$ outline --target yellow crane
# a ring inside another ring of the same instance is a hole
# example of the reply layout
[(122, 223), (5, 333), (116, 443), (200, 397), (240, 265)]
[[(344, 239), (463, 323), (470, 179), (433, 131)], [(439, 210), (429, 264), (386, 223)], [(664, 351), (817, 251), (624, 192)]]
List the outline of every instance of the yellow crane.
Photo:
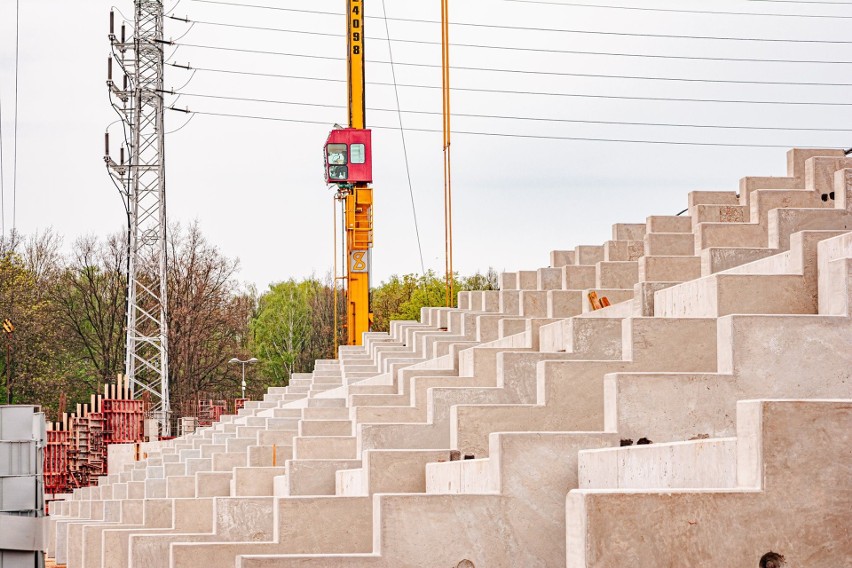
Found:
[(344, 205), (346, 268), (346, 315), (347, 345), (361, 345), (363, 333), (369, 331), (372, 323), (370, 300), (371, 251), (373, 242), (373, 208), (371, 131), (366, 128), (365, 72), (364, 55), (364, 2), (360, 0), (347, 0), (348, 104), (349, 128), (337, 128), (330, 133), (325, 148), (326, 182), (337, 185), (336, 203), (342, 201)]
[[(338, 189), (335, 199), (335, 236), (338, 229), (336, 220), (337, 204), (342, 201), (345, 234), (346, 270), (346, 340), (348, 345), (361, 345), (364, 332), (370, 331), (373, 319), (370, 304), (371, 251), (373, 242), (373, 209), (371, 132), (366, 126), (364, 0), (347, 0), (348, 127), (333, 130), (326, 141), (325, 152), (326, 183), (336, 185)], [(454, 298), (453, 283), (451, 173), (450, 153), (450, 81), (448, 0), (441, 0), (442, 40), (443, 100), (444, 203), (446, 275), (446, 305), (451, 306)], [(337, 347), (337, 246), (335, 237), (335, 313), (334, 334)]]

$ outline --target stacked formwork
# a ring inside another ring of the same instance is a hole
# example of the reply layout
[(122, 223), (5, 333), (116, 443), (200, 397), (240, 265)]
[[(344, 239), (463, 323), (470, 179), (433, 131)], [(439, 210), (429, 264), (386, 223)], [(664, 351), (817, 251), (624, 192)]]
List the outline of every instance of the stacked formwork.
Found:
[(53, 495), (67, 493), (69, 486), (69, 474), (68, 455), (70, 443), (70, 433), (66, 430), (50, 429), (46, 432), (47, 438), (44, 457), (44, 491), (46, 495)]
[(200, 400), (198, 403), (198, 409), (197, 414), (199, 427), (206, 427), (211, 426), (214, 422), (218, 422), (222, 415), (227, 414), (227, 401), (223, 400)]
[(44, 505), (42, 487), (42, 464), (45, 441), (44, 415), (35, 406), (0, 406), (0, 564), (3, 568), (40, 567), (44, 565)]
[(78, 407), (78, 413), (70, 417), (68, 421), (70, 430), (68, 454), (68, 466), (69, 480), (71, 487), (83, 487), (89, 485), (89, 471), (88, 467), (89, 453), (89, 424), (88, 417), (83, 413), (83, 409)]
[(118, 385), (106, 385), (103, 396), (92, 396), (90, 404), (78, 405), (75, 413), (70, 416), (64, 416), (62, 422), (51, 425), (50, 446), (45, 459), (46, 478), (50, 482), (45, 486), (46, 493), (61, 493), (70, 488), (85, 487), (95, 484), (98, 477), (108, 474), (107, 465), (108, 445), (123, 443), (138, 443), (143, 441), (143, 427), (146, 409), (144, 401), (130, 399), (128, 390)]

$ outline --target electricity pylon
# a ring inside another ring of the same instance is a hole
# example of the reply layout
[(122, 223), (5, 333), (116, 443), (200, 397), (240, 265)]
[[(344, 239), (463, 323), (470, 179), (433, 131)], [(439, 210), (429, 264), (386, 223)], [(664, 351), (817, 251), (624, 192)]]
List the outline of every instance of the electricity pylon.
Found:
[[(123, 119), (125, 142), (129, 147), (129, 162), (125, 164), (123, 147), (119, 164), (109, 157), (109, 139), (105, 158), (114, 179), (120, 182), (126, 201), (128, 220), (128, 287), (125, 371), (136, 398), (147, 393), (150, 399), (152, 416), (160, 422), (162, 435), (170, 435), (170, 414), (168, 368), (166, 205), (165, 201), (163, 72), (164, 68), (163, 3), (159, 0), (135, 0), (132, 38), (126, 38), (124, 25), (119, 39), (115, 34), (113, 13), (111, 17), (110, 39), (113, 47), (108, 83), (114, 105)], [(114, 59), (120, 65), (124, 74), (122, 89), (112, 81), (112, 63)]]

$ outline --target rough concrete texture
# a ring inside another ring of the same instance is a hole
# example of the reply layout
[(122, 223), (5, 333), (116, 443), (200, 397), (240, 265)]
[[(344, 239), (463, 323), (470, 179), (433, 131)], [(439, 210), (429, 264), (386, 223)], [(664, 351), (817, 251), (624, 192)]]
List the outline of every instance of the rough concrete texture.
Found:
[[(646, 221), (614, 224), (610, 241), (541, 253), (543, 266), (500, 274), (500, 290), (461, 292), (458, 309), (423, 308), (419, 322), (391, 321), (389, 333), (365, 333), (362, 346), (341, 346), (337, 359), (316, 361), (313, 372), (293, 375), (289, 386), (274, 388), (235, 415), (183, 438), (145, 445), (140, 462), (132, 448), (110, 448), (110, 475), (52, 505), (50, 554), (71, 568), (156, 567), (555, 567), (756, 566), (769, 550), (784, 555), (789, 567), (848, 566), (852, 557), (852, 317), (852, 168), (839, 150), (790, 150), (785, 177), (747, 177), (728, 191), (692, 191), (683, 216), (647, 214)], [(595, 311), (588, 293), (606, 296), (612, 306)]]

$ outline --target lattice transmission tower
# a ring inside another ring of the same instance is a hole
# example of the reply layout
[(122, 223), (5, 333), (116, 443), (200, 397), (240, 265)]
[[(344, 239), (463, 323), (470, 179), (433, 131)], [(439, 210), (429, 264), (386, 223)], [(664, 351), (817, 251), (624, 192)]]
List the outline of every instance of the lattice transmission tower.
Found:
[[(110, 37), (113, 53), (109, 60), (108, 85), (112, 102), (118, 113), (124, 129), (124, 143), (129, 150), (126, 164), (123, 146), (118, 164), (109, 155), (109, 136), (107, 132), (105, 158), (109, 171), (124, 196), (128, 219), (128, 250), (127, 275), (128, 287), (125, 372), (135, 395), (150, 397), (152, 415), (160, 422), (162, 435), (170, 435), (170, 414), (168, 368), (166, 203), (165, 199), (163, 74), (164, 70), (163, 3), (159, 0), (134, 0), (133, 35), (127, 39), (125, 25), (121, 26), (120, 36), (116, 37), (113, 11), (110, 17)], [(123, 75), (121, 87), (112, 78), (113, 62), (119, 65)]]

